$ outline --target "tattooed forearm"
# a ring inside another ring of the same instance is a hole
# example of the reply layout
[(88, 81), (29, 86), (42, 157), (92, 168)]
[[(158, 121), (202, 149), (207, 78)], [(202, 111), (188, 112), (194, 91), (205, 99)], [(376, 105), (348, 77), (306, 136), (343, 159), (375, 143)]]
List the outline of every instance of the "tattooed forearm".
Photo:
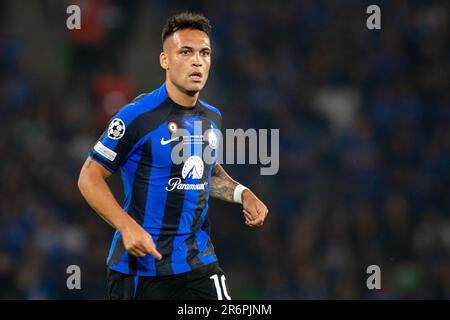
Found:
[(212, 171), (210, 182), (210, 195), (215, 198), (230, 202), (233, 202), (233, 197), (235, 188), (239, 183), (233, 180), (224, 170), (220, 164), (216, 164)]

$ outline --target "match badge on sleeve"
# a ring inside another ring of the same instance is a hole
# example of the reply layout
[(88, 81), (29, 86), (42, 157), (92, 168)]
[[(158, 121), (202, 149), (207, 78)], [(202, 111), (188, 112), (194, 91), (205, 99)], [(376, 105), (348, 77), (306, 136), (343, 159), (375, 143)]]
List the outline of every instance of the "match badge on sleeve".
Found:
[(170, 121), (168, 124), (168, 128), (170, 132), (171, 133), (175, 132), (178, 128), (177, 122), (176, 124), (174, 121)]
[(109, 160), (113, 162), (116, 157), (117, 153), (105, 146), (99, 141), (98, 141), (94, 148), (95, 151)]
[(119, 139), (123, 137), (125, 133), (125, 125), (124, 123), (121, 119), (117, 118), (116, 118), (111, 121), (111, 122), (108, 129), (108, 137), (115, 140)]

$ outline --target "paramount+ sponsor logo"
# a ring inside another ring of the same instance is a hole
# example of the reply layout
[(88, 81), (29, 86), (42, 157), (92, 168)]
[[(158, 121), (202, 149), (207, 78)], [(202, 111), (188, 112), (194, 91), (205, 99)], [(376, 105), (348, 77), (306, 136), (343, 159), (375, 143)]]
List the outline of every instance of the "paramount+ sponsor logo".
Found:
[(198, 155), (193, 155), (187, 159), (183, 166), (182, 171), (182, 179), (178, 177), (170, 179), (166, 188), (167, 191), (180, 190), (205, 190), (208, 182), (202, 183), (183, 183), (182, 181), (186, 179), (188, 180), (198, 180), (202, 179), (204, 172), (204, 164), (202, 159)]

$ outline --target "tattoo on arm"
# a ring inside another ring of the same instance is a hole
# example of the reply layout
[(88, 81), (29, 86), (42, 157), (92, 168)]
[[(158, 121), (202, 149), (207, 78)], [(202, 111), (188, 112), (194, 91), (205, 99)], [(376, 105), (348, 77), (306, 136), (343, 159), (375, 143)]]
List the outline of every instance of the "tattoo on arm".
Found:
[(239, 183), (233, 180), (219, 164), (216, 164), (212, 171), (210, 182), (210, 195), (215, 198), (230, 202), (234, 202), (233, 201), (234, 190)]

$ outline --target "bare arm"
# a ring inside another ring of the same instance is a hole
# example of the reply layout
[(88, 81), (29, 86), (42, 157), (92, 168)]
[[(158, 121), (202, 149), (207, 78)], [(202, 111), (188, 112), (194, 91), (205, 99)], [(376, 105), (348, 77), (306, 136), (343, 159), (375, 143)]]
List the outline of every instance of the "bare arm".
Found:
[(239, 183), (232, 179), (226, 172), (220, 164), (215, 164), (211, 174), (210, 185), (210, 195), (215, 198), (229, 202), (233, 202), (233, 198), (234, 190)]
[(123, 210), (117, 202), (105, 180), (111, 175), (111, 173), (89, 157), (84, 164), (81, 170), (78, 182), (78, 186), (82, 195), (91, 207), (109, 224), (114, 228), (120, 230), (127, 222), (127, 220), (131, 219)]
[(134, 220), (123, 210), (116, 200), (105, 180), (112, 174), (98, 163), (88, 157), (81, 170), (78, 182), (78, 186), (81, 193), (91, 207), (110, 225), (121, 232), (125, 248), (134, 255), (139, 256), (144, 256), (149, 253), (159, 258), (160, 254), (156, 250), (150, 235)]
[[(210, 196), (229, 202), (234, 202), (234, 190), (240, 184), (229, 176), (220, 164), (215, 164), (211, 174), (210, 185)], [(250, 226), (260, 226), (263, 224), (268, 212), (266, 205), (250, 190), (248, 189), (243, 191), (242, 196), (243, 211), (246, 219), (246, 224)]]

